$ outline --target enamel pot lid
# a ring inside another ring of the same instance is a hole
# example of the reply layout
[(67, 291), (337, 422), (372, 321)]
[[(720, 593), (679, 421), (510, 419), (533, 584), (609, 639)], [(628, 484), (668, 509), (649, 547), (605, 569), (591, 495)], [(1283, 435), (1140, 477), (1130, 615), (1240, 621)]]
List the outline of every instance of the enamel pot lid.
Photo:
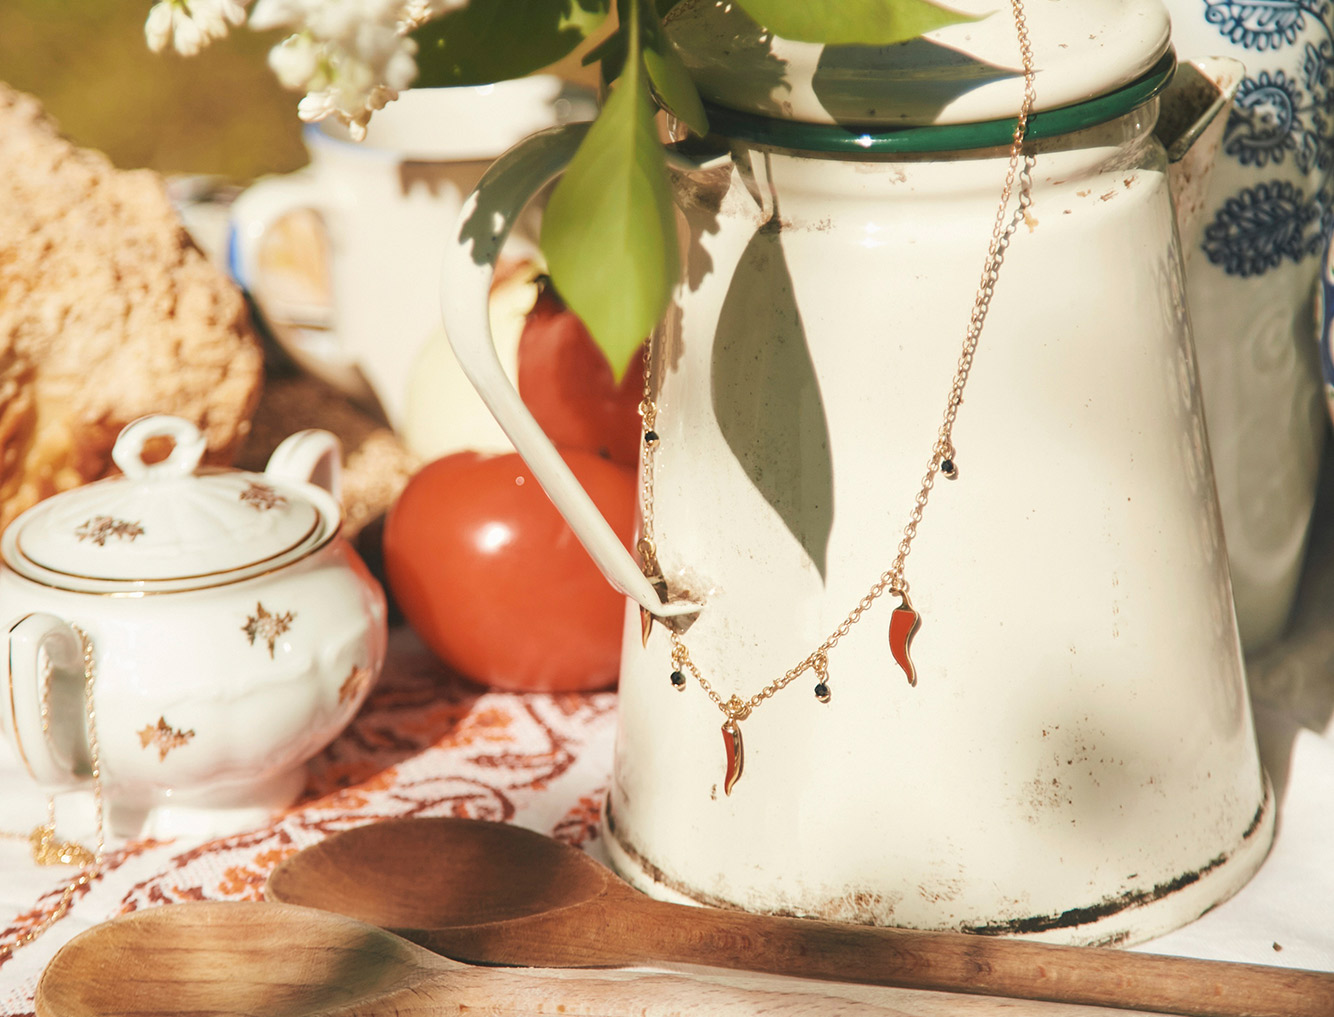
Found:
[[(977, 19), (933, 31), (917, 39), (889, 46), (827, 46), (778, 38), (751, 19), (738, 5), (717, 0), (685, 0), (666, 15), (665, 25), (707, 105), (741, 114), (800, 123), (889, 129), (910, 126), (973, 124), (1016, 117), (1023, 94), (1022, 60), (1011, 5), (1003, 0), (950, 0), (946, 7)], [(1120, 92), (1170, 61), (1170, 21), (1161, 0), (1022, 0), (1035, 66), (1036, 111), (1063, 109)]]
[[(4, 533), (2, 547), (5, 563), (17, 573), (45, 585), (85, 592), (163, 592), (202, 588), (235, 581), (278, 568), (304, 557), (336, 534), (341, 517), (336, 501), (314, 485), (265, 473), (199, 468), (206, 443), (196, 426), (181, 418), (158, 415), (139, 419), (122, 430), (111, 455), (123, 474), (53, 496), (21, 514)], [(155, 438), (170, 438), (175, 444), (166, 460), (149, 464), (142, 458), (146, 443)]]

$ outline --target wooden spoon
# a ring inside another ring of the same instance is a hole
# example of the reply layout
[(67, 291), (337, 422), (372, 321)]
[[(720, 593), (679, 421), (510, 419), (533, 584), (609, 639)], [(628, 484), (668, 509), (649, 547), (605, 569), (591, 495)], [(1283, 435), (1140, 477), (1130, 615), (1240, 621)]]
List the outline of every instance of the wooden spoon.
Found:
[[(832, 1013), (882, 1017), (948, 1012), (937, 1008), (907, 1010), (843, 998), (716, 984), (682, 975), (471, 968), (430, 952), (378, 928), (323, 911), (261, 902), (199, 902), (152, 908), (113, 919), (77, 935), (56, 954), (42, 975), (35, 998), (36, 1017), (443, 1017), (448, 1014), (559, 1014), (607, 1017), (672, 1017), (699, 1013), (713, 1017), (824, 1017)], [(770, 984), (783, 985), (796, 981), (772, 979)]]
[(641, 895), (581, 851), (517, 826), (451, 818), (388, 820), (336, 834), (279, 864), (268, 880), (269, 899), (335, 911), (390, 930), (443, 955), (476, 963), (562, 967), (599, 967), (685, 963), (830, 980), (1127, 1008), (1205, 1017), (1305, 1017), (1334, 1015), (1334, 974), (1198, 960), (953, 933), (878, 928), (665, 903)]

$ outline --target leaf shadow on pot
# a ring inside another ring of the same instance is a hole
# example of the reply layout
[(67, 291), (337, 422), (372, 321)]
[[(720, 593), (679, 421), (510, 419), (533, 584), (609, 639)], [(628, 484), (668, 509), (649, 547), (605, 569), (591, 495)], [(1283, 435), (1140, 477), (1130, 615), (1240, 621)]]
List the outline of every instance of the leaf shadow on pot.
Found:
[(711, 377), (712, 405), (722, 436), (748, 478), (804, 550), (824, 581), (827, 570), (827, 553), (834, 512), (833, 472), (827, 419), (802, 317), (781, 243), (781, 223), (775, 205), (774, 214), (761, 225), (739, 258), (720, 312), (713, 347)]
[(885, 46), (840, 45), (824, 47), (811, 80), (812, 90), (834, 122), (851, 126), (886, 116), (882, 106), (888, 96), (893, 98), (897, 116), (913, 123), (933, 123), (942, 111), (971, 90), (1008, 78), (1020, 76), (1021, 72), (983, 61), (924, 37)]
[(677, 4), (661, 17), (666, 33), (696, 76), (708, 76), (710, 59), (701, 55), (723, 55), (728, 64), (745, 68), (745, 74), (729, 75), (727, 85), (728, 105), (741, 109), (754, 110), (764, 115), (781, 118), (790, 114), (788, 62), (772, 52), (769, 33), (737, 4)]

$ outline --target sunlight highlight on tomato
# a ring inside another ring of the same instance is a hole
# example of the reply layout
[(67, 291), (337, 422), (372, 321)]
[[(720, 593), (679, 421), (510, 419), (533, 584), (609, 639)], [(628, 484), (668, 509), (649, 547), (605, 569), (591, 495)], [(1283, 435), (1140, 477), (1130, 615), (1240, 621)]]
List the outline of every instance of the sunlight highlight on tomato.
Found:
[[(429, 463), (414, 476), (388, 516), (384, 536), (385, 569), (390, 589), (410, 624), (434, 653), (466, 677), (497, 688), (522, 691), (588, 690), (610, 686), (617, 679), (625, 600), (601, 574), (517, 454), (490, 456), (465, 451)], [(587, 451), (564, 449), (561, 455), (628, 548), (634, 528), (635, 473)]]

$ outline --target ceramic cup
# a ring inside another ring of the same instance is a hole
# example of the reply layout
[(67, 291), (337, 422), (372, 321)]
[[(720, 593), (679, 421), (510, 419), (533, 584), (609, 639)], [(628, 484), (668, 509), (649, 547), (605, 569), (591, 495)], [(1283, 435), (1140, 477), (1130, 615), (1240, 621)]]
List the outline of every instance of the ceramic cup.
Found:
[(1193, 230), (1181, 238), (1187, 265), (1188, 295), (1241, 639), (1248, 650), (1259, 648), (1282, 634), (1295, 596), (1305, 548), (1325, 430), (1312, 303), (1334, 197), (1334, 119), (1329, 114), (1334, 97), (1334, 8), (1295, 0), (1168, 0), (1174, 42), (1180, 59), (1229, 55), (1246, 65), (1202, 211)]
[[(298, 364), (362, 402), (378, 402), (392, 425), (401, 424), (408, 380), (420, 347), (439, 325), (438, 292), (442, 241), (458, 215), (461, 198), (472, 189), (491, 160), (520, 139), (549, 126), (593, 117), (595, 109), (591, 93), (550, 76), (535, 76), (487, 86), (409, 90), (373, 116), (364, 142), (353, 142), (339, 124), (327, 121), (305, 129), (310, 165), (295, 173), (263, 179), (242, 193), (232, 207), (229, 261), (234, 277), (254, 298), (273, 334)], [(513, 250), (519, 255), (535, 246), (535, 215), (517, 225)]]

